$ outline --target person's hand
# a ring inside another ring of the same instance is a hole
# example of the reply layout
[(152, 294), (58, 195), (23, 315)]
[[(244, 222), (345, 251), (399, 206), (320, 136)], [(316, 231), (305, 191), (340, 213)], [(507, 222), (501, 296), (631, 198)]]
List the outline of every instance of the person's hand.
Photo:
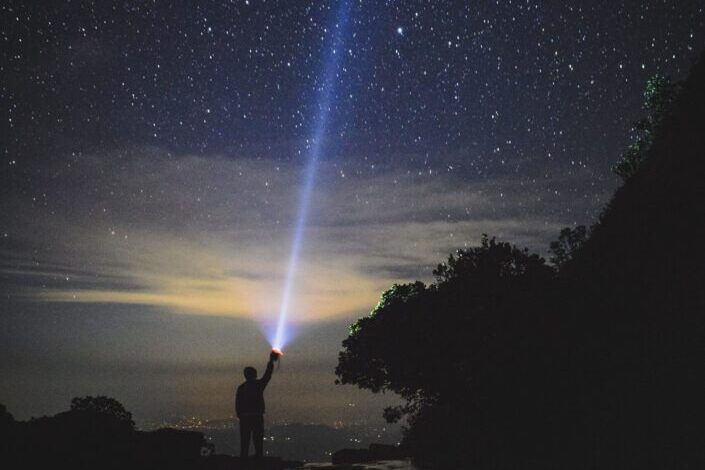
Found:
[(273, 362), (277, 361), (282, 354), (278, 351), (273, 349), (270, 353), (270, 361)]

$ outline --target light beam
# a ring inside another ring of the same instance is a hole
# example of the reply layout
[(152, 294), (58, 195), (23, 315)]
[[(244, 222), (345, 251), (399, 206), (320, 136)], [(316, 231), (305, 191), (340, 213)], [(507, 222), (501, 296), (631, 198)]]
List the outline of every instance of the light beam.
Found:
[(281, 350), (287, 342), (287, 327), (290, 301), (299, 257), (303, 243), (303, 236), (305, 231), (311, 196), (313, 190), (318, 162), (323, 146), (322, 142), (327, 126), (331, 104), (334, 93), (338, 69), (343, 53), (343, 44), (350, 13), (350, 0), (341, 0), (337, 10), (333, 31), (333, 42), (324, 61), (323, 80), (319, 87), (318, 111), (313, 129), (312, 137), (308, 142), (308, 155), (302, 191), (300, 198), (296, 222), (286, 274), (277, 324), (274, 337), (271, 341), (272, 347)]

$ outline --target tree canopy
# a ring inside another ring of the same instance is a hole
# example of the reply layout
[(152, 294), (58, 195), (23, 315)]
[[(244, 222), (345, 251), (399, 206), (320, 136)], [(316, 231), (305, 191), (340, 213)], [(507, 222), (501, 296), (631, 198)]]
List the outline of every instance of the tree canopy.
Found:
[(124, 408), (124, 407), (118, 400), (105, 396), (88, 396), (84, 397), (76, 397), (71, 400), (70, 411), (75, 412), (88, 412), (111, 417), (122, 423), (126, 424), (133, 428), (135, 423), (132, 418), (132, 414)]
[(498, 361), (508, 367), (518, 367), (507, 353), (517, 346), (516, 330), (508, 325), (525, 324), (521, 317), (530, 313), (516, 310), (517, 306), (527, 303), (534, 306), (535, 289), (551, 280), (555, 272), (540, 256), (484, 235), (479, 246), (457, 251), (433, 271), (437, 281), (427, 287), (423, 282), (395, 285), (384, 293), (370, 315), (359, 320), (351, 326), (349, 337), (344, 341), (336, 372), (340, 383), (352, 384), (376, 392), (390, 390), (406, 399), (405, 405), (385, 410), (385, 417), (392, 422), (406, 416), (410, 423), (421, 423), (427, 429), (446, 424), (441, 412), (449, 409), (471, 416), (487, 405), (486, 398), (492, 396), (500, 400), (506, 395), (503, 384), (498, 383), (492, 373)]
[(633, 141), (622, 154), (620, 159), (612, 168), (613, 172), (625, 180), (634, 175), (646, 157), (647, 153), (651, 146), (664, 121), (671, 111), (673, 103), (677, 96), (680, 88), (680, 84), (672, 82), (670, 78), (656, 75), (648, 80), (645, 87), (643, 107), (647, 115), (633, 124)]
[(560, 269), (562, 267), (573, 258), (574, 253), (576, 253), (588, 237), (588, 229), (583, 225), (579, 225), (574, 228), (566, 227), (562, 229), (557, 240), (550, 243), (550, 251), (553, 256), (549, 259), (554, 265)]

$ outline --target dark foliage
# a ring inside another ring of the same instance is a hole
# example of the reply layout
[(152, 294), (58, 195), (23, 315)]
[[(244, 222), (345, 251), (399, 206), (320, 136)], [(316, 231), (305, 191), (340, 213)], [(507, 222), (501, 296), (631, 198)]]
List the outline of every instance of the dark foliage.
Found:
[(660, 131), (664, 122), (671, 113), (674, 102), (680, 90), (680, 84), (671, 82), (670, 78), (656, 75), (650, 78), (647, 82), (644, 94), (644, 109), (647, 113), (646, 117), (636, 122), (633, 128), (634, 136), (633, 141), (622, 154), (621, 158), (612, 168), (614, 173), (626, 180), (635, 174), (646, 157), (655, 138)]
[(84, 412), (100, 414), (112, 417), (119, 422), (127, 425), (134, 429), (134, 422), (131, 413), (126, 410), (121, 403), (114, 399), (104, 396), (98, 396), (96, 397), (88, 396), (86, 397), (74, 397), (71, 402), (70, 410), (74, 412)]
[(206, 441), (202, 433), (165, 428), (147, 432), (135, 430), (130, 413), (116, 400), (104, 396), (76, 398), (72, 400), (70, 410), (51, 417), (44, 417), (24, 422), (14, 420), (4, 407), (0, 404), (0, 468), (29, 470), (55, 468), (79, 469), (152, 470), (158, 469), (181, 470), (231, 470), (246, 469), (279, 470), (303, 466), (301, 462), (285, 461), (276, 457), (265, 457), (255, 462), (242, 460), (237, 457), (216, 454), (214, 445)]
[[(420, 282), (393, 287), (386, 292), (370, 316), (362, 319), (352, 326), (350, 335), (344, 342), (336, 371), (341, 383), (353, 383), (373, 391), (392, 390), (407, 400), (407, 406), (387, 410), (384, 415), (391, 421), (410, 414), (410, 425), (405, 441), (422, 461), (456, 465), (473, 458), (473, 448), (461, 442), (481, 427), (491, 413), (513, 414), (519, 395), (534, 393), (521, 378), (526, 360), (543, 346), (536, 343), (535, 324), (542, 313), (525, 311), (524, 305), (538, 306), (541, 300), (536, 292), (551, 281), (555, 273), (542, 258), (505, 243), (484, 237), (480, 247), (459, 251), (436, 269), (436, 283), (428, 287)], [(484, 445), (492, 445), (492, 438), (486, 431), (472, 438)], [(434, 449), (447, 449), (436, 456)], [(463, 418), (451, 421), (451, 416)]]
[(537, 256), (485, 237), (480, 247), (458, 252), (434, 272), (438, 280), (431, 286), (415, 283), (391, 287), (371, 314), (354, 324), (340, 354), (336, 372), (340, 381), (375, 391), (392, 390), (406, 399), (407, 405), (384, 413), (392, 421), (408, 416), (404, 444), (420, 463), (439, 468), (589, 468), (618, 469), (705, 468), (705, 288), (705, 209), (705, 164), (705, 55), (682, 85), (680, 94), (653, 105), (648, 144), (638, 162), (590, 232), (584, 228), (566, 229), (551, 247), (557, 274)]
[(588, 231), (585, 226), (580, 225), (573, 228), (567, 227), (561, 230), (558, 240), (554, 241), (550, 243), (550, 251), (553, 256), (549, 259), (553, 264), (560, 269), (566, 263), (571, 260), (573, 256), (586, 240), (588, 236)]
[(212, 451), (201, 433), (164, 429), (152, 432), (136, 431), (130, 415), (117, 400), (103, 396), (72, 399), (71, 410), (49, 417), (44, 417), (24, 422), (0, 417), (0, 434), (2, 445), (0, 449), (0, 464), (4, 468), (53, 468), (57, 467), (74, 469), (83, 468), (121, 469), (128, 468), (204, 468), (202, 459), (203, 449)]

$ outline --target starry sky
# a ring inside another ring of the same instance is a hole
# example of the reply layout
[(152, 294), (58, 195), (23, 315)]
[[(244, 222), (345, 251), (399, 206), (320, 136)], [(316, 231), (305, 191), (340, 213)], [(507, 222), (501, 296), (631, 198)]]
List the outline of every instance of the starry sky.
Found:
[[(326, 127), (317, 140), (320, 151), (290, 309), (294, 339), (268, 393), (269, 420), (333, 424), (380, 420), (381, 408), (395, 399), (333, 385), (336, 354), (352, 320), (372, 310), (381, 292), (396, 282), (430, 279), (432, 268), (455, 249), (477, 244), (483, 232), (543, 253), (562, 227), (592, 222), (620, 182), (609, 170), (631, 138), (631, 123), (641, 116), (644, 83), (656, 73), (682, 79), (705, 44), (705, 6), (700, 1), (323, 1), (225, 0), (197, 2), (4, 2), (1, 8), (0, 110), (0, 295), (0, 399), (18, 419), (62, 411), (76, 395), (108, 394), (121, 400), (140, 424), (185, 415), (220, 417), (232, 414), (232, 392), (245, 365), (264, 366), (269, 346), (264, 334), (278, 312), (306, 169), (320, 115), (326, 114)], [(346, 9), (346, 28), (339, 23), (341, 3)]]

